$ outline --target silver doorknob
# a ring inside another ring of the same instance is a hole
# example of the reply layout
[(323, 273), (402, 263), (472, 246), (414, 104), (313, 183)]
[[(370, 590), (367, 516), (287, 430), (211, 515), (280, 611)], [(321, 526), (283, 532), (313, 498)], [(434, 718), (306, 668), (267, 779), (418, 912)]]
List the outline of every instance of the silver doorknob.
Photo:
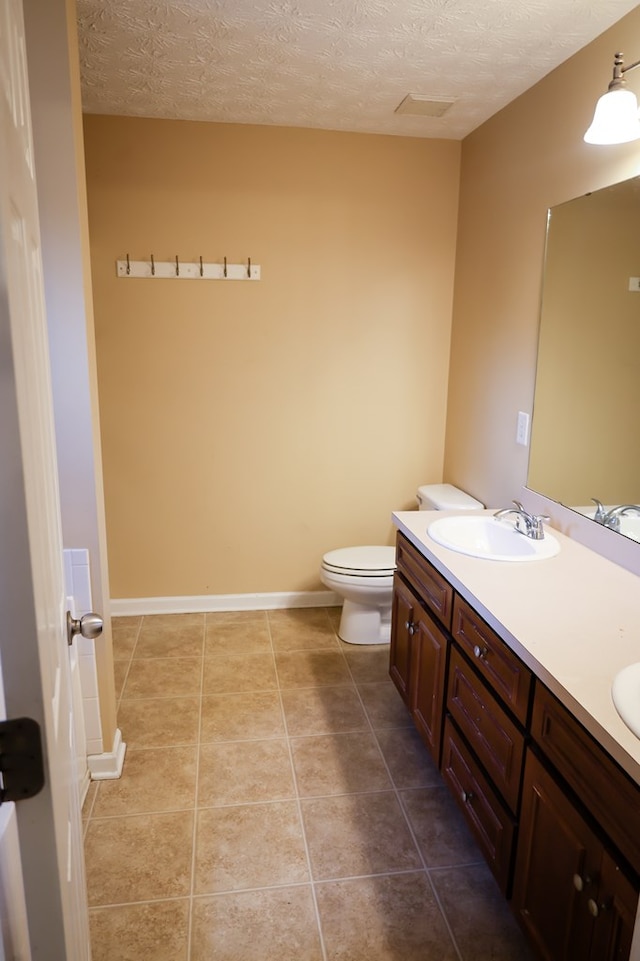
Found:
[(67, 611), (67, 636), (68, 644), (71, 645), (75, 636), (79, 634), (86, 638), (91, 639), (98, 637), (102, 633), (103, 627), (103, 620), (100, 615), (93, 613), (88, 613), (84, 615), (79, 619), (73, 618), (70, 611)]

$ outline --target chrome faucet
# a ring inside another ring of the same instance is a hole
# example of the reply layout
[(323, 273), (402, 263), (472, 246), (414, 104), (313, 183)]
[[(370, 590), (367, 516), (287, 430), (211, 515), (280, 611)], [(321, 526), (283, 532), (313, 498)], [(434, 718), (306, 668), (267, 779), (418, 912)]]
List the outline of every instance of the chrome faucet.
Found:
[(594, 498), (590, 498), (596, 505), (596, 511), (594, 515), (594, 520), (606, 527), (615, 531), (620, 531), (620, 516), (630, 513), (640, 514), (640, 506), (631, 504), (623, 504), (606, 511), (601, 502)]
[(539, 515), (529, 514), (519, 501), (513, 500), (515, 508), (507, 508), (499, 510), (492, 515), (498, 520), (511, 514), (516, 515), (515, 530), (532, 539), (539, 540), (544, 538), (543, 521), (549, 521), (549, 517), (545, 515)]

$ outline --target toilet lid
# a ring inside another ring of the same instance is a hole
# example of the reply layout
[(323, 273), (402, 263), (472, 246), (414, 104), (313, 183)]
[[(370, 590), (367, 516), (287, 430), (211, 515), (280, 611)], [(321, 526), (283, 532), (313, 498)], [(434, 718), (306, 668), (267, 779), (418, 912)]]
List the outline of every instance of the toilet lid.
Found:
[(393, 574), (395, 570), (395, 548), (384, 546), (360, 546), (334, 550), (325, 554), (323, 558), (323, 565), (327, 568), (339, 572), (355, 574), (386, 576)]

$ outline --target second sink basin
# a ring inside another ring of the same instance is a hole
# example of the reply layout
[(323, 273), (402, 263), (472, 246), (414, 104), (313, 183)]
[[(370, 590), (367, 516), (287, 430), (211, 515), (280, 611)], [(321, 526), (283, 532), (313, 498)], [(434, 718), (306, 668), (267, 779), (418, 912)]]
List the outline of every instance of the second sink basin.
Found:
[(636, 736), (640, 739), (640, 662), (636, 662), (621, 670), (614, 679), (611, 691), (613, 702), (620, 716), (627, 726)]
[(554, 556), (560, 551), (560, 545), (557, 539), (545, 531), (545, 537), (540, 540), (535, 540), (516, 531), (511, 520), (497, 520), (493, 515), (472, 516), (467, 514), (451, 516), (435, 520), (429, 526), (427, 532), (432, 539), (441, 545), (457, 552), (480, 558), (501, 561), (520, 562), (540, 560)]

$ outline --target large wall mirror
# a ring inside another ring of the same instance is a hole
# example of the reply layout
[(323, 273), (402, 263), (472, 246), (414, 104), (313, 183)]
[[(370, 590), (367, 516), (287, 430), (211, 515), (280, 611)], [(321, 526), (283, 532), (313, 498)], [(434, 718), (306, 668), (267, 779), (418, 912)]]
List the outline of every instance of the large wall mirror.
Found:
[[(592, 517), (595, 497), (608, 509), (625, 504), (640, 504), (640, 282), (630, 278), (640, 278), (640, 178), (634, 178), (551, 208), (548, 220), (538, 358), (527, 487)], [(640, 541), (640, 517), (630, 513), (621, 518), (620, 532)]]

